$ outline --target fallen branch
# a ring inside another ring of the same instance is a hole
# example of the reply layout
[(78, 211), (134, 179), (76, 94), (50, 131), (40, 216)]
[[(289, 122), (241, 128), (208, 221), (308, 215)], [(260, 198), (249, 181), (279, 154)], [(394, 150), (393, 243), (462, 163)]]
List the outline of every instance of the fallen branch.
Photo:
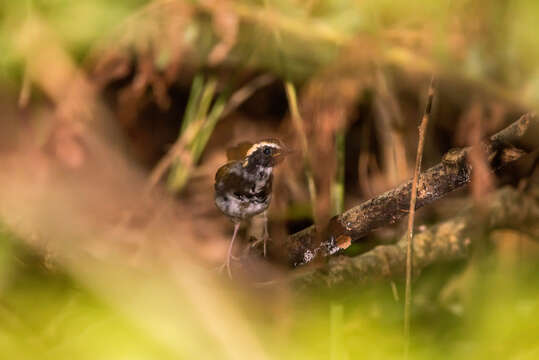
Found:
[[(413, 267), (416, 272), (432, 264), (468, 258), (471, 242), (470, 236), (476, 227), (484, 225), (491, 229), (503, 227), (513, 227), (533, 224), (539, 217), (539, 186), (525, 193), (509, 187), (505, 187), (492, 194), (486, 202), (487, 206), (485, 213), (484, 222), (478, 222), (472, 207), (466, 209), (456, 217), (431, 227), (414, 236), (414, 260)], [(325, 270), (318, 270), (304, 274), (296, 281), (301, 284), (318, 283), (322, 282), (333, 285), (349, 280), (361, 283), (378, 279), (404, 276), (406, 267), (406, 234), (396, 244), (378, 246), (366, 253), (355, 257), (347, 257), (343, 256), (331, 258)]]
[[(375, 229), (397, 222), (408, 213), (408, 209), (410, 202), (411, 180), (401, 185), (348, 210), (332, 219), (323, 233), (324, 241), (317, 246), (315, 233), (316, 229), (312, 226), (290, 236), (286, 243), (289, 264), (296, 266), (308, 263), (316, 257), (331, 255), (346, 247), (349, 243), (360, 239)], [(535, 114), (526, 114), (509, 126), (491, 137), (480, 145), (484, 152), (491, 169), (495, 171), (515, 161), (539, 148), (539, 117)], [(471, 167), (466, 157), (472, 148), (454, 149), (445, 154), (441, 162), (422, 173), (419, 179), (416, 208), (420, 208), (469, 183), (471, 179)]]

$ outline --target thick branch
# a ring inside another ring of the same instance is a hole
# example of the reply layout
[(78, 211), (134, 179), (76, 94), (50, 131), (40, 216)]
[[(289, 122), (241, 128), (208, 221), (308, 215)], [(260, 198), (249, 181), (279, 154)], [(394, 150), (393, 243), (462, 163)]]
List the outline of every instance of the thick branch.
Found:
[[(346, 211), (342, 214), (332, 219), (329, 225), (324, 231), (324, 240), (318, 247), (315, 237), (316, 228), (312, 226), (290, 236), (286, 242), (289, 263), (294, 266), (308, 263), (318, 256), (325, 256), (337, 253), (348, 240), (357, 241), (375, 229), (397, 222), (407, 214), (411, 191), (411, 180), (399, 186)], [(480, 145), (485, 152), (491, 169), (495, 171), (519, 159), (523, 156), (539, 148), (539, 117), (534, 114), (525, 114), (521, 118)], [(467, 156), (471, 148), (452, 149), (445, 154), (441, 162), (422, 173), (419, 180), (417, 198), (415, 209), (420, 208), (469, 183), (471, 179), (471, 166), (467, 160)]]
[[(460, 215), (429, 228), (414, 236), (414, 270), (420, 270), (432, 264), (463, 259), (468, 256), (471, 243), (470, 235), (476, 227), (483, 224), (491, 229), (499, 227), (520, 226), (534, 223), (539, 217), (539, 190), (538, 186), (525, 194), (509, 187), (496, 191), (486, 202), (487, 206), (485, 213), (484, 222), (478, 222), (473, 208), (466, 209)], [(330, 259), (325, 271), (317, 270), (303, 276), (296, 281), (303, 284), (325, 282), (332, 285), (348, 280), (362, 282), (404, 275), (406, 266), (406, 236), (403, 236), (396, 244), (379, 246), (364, 254), (354, 257), (341, 256)]]

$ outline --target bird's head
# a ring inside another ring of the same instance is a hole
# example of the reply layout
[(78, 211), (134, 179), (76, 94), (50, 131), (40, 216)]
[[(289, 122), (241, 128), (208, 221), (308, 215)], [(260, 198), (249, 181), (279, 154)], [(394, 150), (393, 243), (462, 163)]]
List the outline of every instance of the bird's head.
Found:
[(245, 154), (243, 165), (244, 167), (251, 166), (273, 167), (283, 161), (286, 155), (290, 154), (290, 150), (278, 139), (266, 139), (258, 142), (249, 147)]

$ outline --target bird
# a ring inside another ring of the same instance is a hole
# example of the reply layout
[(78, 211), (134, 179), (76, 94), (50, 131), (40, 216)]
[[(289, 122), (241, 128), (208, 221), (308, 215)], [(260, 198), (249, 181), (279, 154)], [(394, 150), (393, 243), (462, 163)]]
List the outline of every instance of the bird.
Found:
[(255, 143), (243, 142), (227, 150), (227, 162), (218, 169), (215, 176), (215, 203), (218, 209), (234, 223), (234, 229), (232, 239), (229, 244), (226, 261), (221, 268), (226, 267), (228, 275), (232, 279), (232, 274), (230, 264), (233, 246), (240, 226), (242, 222), (251, 218), (256, 215), (263, 213), (265, 218), (264, 231), (264, 256), (266, 256), (266, 241), (269, 236), (267, 228), (267, 220), (266, 211), (270, 204), (272, 196), (273, 168), (284, 160), (285, 156), (290, 152), (280, 139), (268, 138)]

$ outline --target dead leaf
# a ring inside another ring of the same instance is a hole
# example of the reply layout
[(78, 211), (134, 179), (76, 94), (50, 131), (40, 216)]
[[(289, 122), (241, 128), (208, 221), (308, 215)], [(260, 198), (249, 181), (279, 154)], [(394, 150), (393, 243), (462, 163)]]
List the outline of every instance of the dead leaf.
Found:
[(352, 240), (350, 236), (346, 235), (341, 235), (337, 238), (336, 242), (337, 246), (343, 250), (351, 246), (351, 244)]

